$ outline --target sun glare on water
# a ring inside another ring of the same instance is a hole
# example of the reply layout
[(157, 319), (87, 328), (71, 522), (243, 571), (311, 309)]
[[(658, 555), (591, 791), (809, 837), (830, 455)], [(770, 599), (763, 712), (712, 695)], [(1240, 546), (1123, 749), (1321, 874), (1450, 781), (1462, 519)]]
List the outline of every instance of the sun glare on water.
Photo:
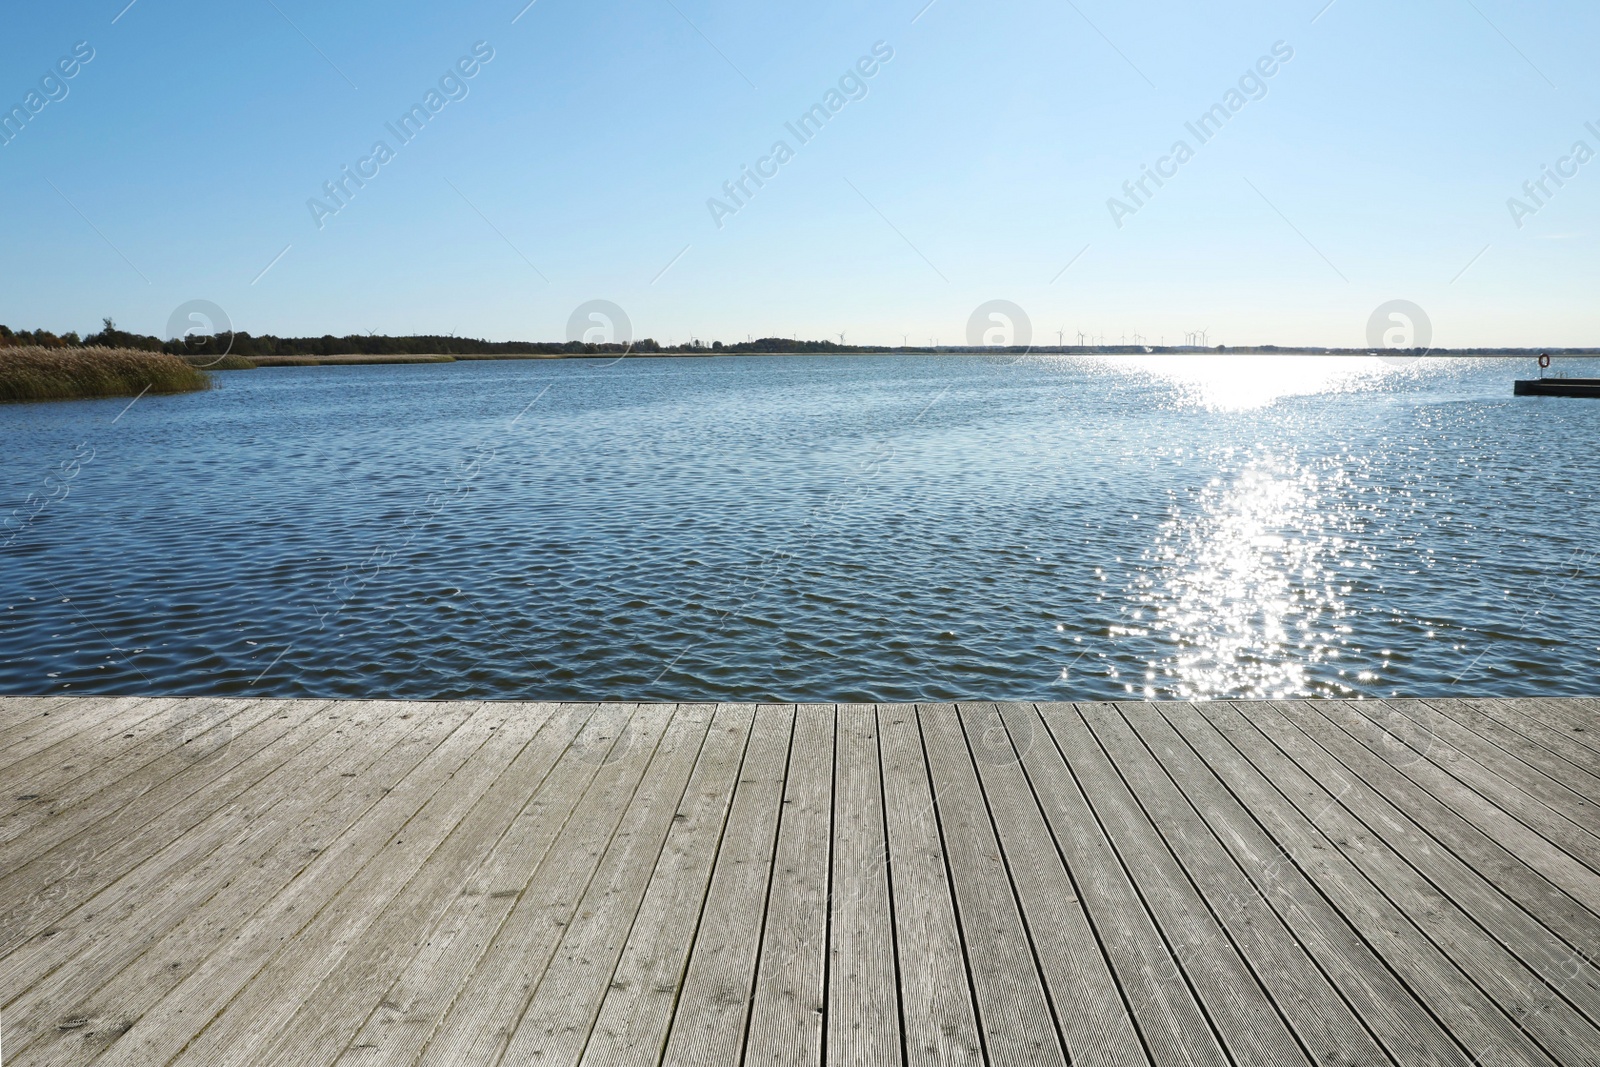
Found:
[[(1270, 420), (1240, 454), (1217, 457), (1219, 468), (1186, 499), (1176, 499), (1121, 582), (1122, 617), (1106, 636), (1125, 649), (1109, 672), (1131, 697), (1277, 699), (1301, 696), (1354, 696), (1372, 680), (1353, 662), (1365, 659), (1352, 644), (1351, 584), (1373, 568), (1372, 548), (1364, 542), (1360, 509), (1352, 507), (1352, 476), (1363, 468), (1360, 456), (1303, 456), (1277, 439)], [(1290, 398), (1371, 390), (1388, 376), (1410, 372), (1372, 357), (1223, 355), (1120, 357), (1112, 365), (1163, 393), (1160, 408), (1242, 413), (1261, 410)]]
[(1159, 381), (1177, 389), (1180, 405), (1219, 411), (1241, 411), (1262, 408), (1286, 397), (1354, 391), (1371, 386), (1377, 379), (1398, 369), (1374, 357), (1299, 355), (1160, 355), (1121, 357), (1109, 362), (1110, 366)]
[(1229, 482), (1219, 479), (1203, 489), (1197, 509), (1173, 514), (1162, 526), (1130, 591), (1151, 631), (1171, 642), (1171, 651), (1152, 664), (1146, 678), (1153, 690), (1184, 698), (1235, 697), (1270, 699), (1301, 695), (1349, 695), (1347, 687), (1328, 687), (1326, 675), (1345, 651), (1348, 639), (1348, 571), (1362, 568), (1364, 553), (1342, 528), (1323, 519), (1323, 506), (1341, 494), (1341, 473), (1308, 469), (1283, 456), (1261, 455)]

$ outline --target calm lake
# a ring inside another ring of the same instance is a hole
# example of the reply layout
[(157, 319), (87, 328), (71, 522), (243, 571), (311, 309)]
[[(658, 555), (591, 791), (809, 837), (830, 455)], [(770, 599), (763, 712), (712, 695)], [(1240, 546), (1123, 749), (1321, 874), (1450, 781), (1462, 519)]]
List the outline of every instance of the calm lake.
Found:
[[(1429, 359), (1397, 368), (1374, 358), (1214, 356), (976, 358), (923, 356), (588, 360), (280, 369), (220, 374), (211, 394), (0, 407), (0, 689), (12, 693), (697, 700), (1100, 699), (1594, 693), (1600, 666), (1600, 401), (1511, 397), (1513, 378), (1537, 375), (1533, 361)], [(1557, 369), (1595, 376), (1600, 367), (1575, 360)]]

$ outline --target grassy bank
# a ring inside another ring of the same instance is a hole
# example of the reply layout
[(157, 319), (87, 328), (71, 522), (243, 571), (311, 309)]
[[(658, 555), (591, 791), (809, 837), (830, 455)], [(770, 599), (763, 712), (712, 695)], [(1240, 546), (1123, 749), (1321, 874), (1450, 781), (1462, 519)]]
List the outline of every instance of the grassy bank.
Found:
[(33, 401), (140, 395), (145, 392), (169, 394), (205, 390), (212, 385), (207, 374), (171, 354), (126, 349), (10, 347), (0, 349), (0, 401)]

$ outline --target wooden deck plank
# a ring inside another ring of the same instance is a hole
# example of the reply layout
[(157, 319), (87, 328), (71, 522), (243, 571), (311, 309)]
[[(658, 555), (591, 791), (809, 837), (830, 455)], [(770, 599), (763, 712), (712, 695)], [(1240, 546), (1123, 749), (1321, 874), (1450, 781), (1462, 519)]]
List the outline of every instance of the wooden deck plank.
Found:
[(1600, 805), (1533, 767), (1518, 756), (1418, 700), (1390, 700), (1382, 705), (1410, 718), (1421, 729), (1427, 730), (1435, 742), (1427, 749), (1428, 757), (1506, 807), (1507, 797), (1515, 797), (1518, 804), (1536, 802), (1542, 805), (1565, 831), (1584, 843), (1586, 861), (1600, 871), (1600, 835), (1589, 828), (1600, 827)]
[(38, 726), (53, 725), (62, 711), (68, 710), (83, 716), (78, 722), (90, 722), (101, 716), (104, 710), (114, 704), (126, 704), (133, 701), (147, 702), (158, 697), (125, 695), (88, 695), (76, 697), (58, 694), (41, 696), (0, 696), (0, 730), (7, 734), (18, 728), (23, 728), (26, 735), (31, 735)]
[(1125, 717), (1249, 879), (1255, 893), (1270, 906), (1289, 933), (1315, 960), (1398, 1066), (1423, 1063), (1446, 1067), (1469, 1067), (1474, 1061), (1401, 982), (1369, 944), (1269, 834), (1243, 796), (1235, 793), (1168, 720), (1175, 716), (1203, 724), (1198, 712), (1186, 702), (1151, 705), (1152, 714)]
[[(575, 1065), (582, 1055), (652, 885), (653, 878), (677, 823), (694, 823), (692, 792), (702, 798), (709, 783), (731, 781), (744, 745), (748, 709), (731, 706), (681, 704), (655, 757), (573, 918), (562, 931), (562, 937), (506, 1045), (503, 1062)], [(669, 859), (667, 867), (692, 885), (704, 874)], [(653, 907), (648, 921), (659, 923), (664, 917)], [(658, 1043), (649, 1049), (652, 1061), (660, 1053)], [(662, 883), (669, 897), (679, 886)]]
[[(1252, 810), (1271, 819), (1269, 827), (1288, 856), (1332, 896), (1345, 915), (1403, 976), (1429, 1008), (1468, 1049), (1498, 1049), (1505, 1062), (1546, 1063), (1553, 1059), (1522, 1028), (1536, 1002), (1512, 1007), (1515, 1017), (1473, 979), (1492, 976), (1488, 938), (1467, 944), (1479, 953), (1476, 960), (1454, 959), (1416, 923), (1436, 926), (1426, 908), (1436, 906), (1441, 914), (1452, 906), (1424, 887), (1408, 883), (1391, 864), (1362, 864), (1363, 849), (1379, 850), (1382, 844), (1339, 817), (1338, 797), (1352, 786), (1348, 778), (1318, 783), (1264, 739), (1249, 719), (1228, 703), (1196, 704), (1205, 717), (1205, 727), (1175, 722), (1211, 765), (1228, 767), (1234, 788), (1250, 790)], [(1399, 892), (1406, 907), (1391, 901), (1385, 886)]]
[[(16, 866), (47, 852), (80, 835), (105, 831), (104, 814), (108, 811), (118, 812), (122, 826), (134, 826), (153, 817), (196, 790), (206, 779), (206, 772), (219, 772), (255, 749), (254, 745), (271, 731), (263, 729), (235, 749), (231, 746), (236, 730), (243, 735), (282, 715), (282, 707), (264, 702), (245, 706), (225, 724), (220, 724), (183, 745), (156, 739), (157, 755), (85, 797), (70, 785), (59, 793), (41, 794), (33, 804), (20, 805), (0, 830), (0, 839)], [(97, 763), (97, 753), (81, 748), (67, 765), (76, 769)], [(290, 728), (286, 719), (280, 726)]]
[(14, 695), (0, 695), (0, 743), (5, 740), (7, 732), (37, 717), (46, 717), (53, 709), (77, 703), (83, 712), (88, 712), (117, 698), (113, 696), (72, 697), (59, 695), (33, 696)]
[[(1427, 731), (1426, 736), (1407, 736), (1404, 741), (1429, 762), (1445, 771), (1499, 809), (1595, 872), (1600, 872), (1600, 838), (1551, 806), (1546, 797), (1524, 789), (1452, 744), (1445, 729), (1421, 728)], [(1378, 711), (1365, 706), (1369, 701), (1347, 701), (1345, 706), (1378, 727), (1385, 723)], [(1394, 714), (1411, 721), (1397, 710)]]
[(749, 747), (732, 799), (728, 821), (681, 988), (662, 1062), (667, 1067), (731, 1067), (740, 1063), (770, 889), (777, 834), (796, 719), (794, 706), (760, 705), (757, 710)]
[[(371, 742), (361, 727), (404, 713), (406, 704), (353, 709), (344, 729), (331, 730), (264, 781), (164, 850), (194, 857), (191, 868), (176, 867), (157, 854), (67, 916), (49, 938), (37, 938), (0, 963), (0, 986), (27, 990), (6, 1008), (21, 1040), (12, 1042), (18, 1051), (36, 1037), (92, 1045), (116, 1039), (128, 1021), (98, 1008), (96, 993), (119, 980), (149, 1002), (178, 983), (265, 900), (311, 864), (317, 852), (381, 797), (395, 750)], [(433, 744), (397, 754), (418, 763)], [(58, 1030), (64, 1020), (82, 1021), (68, 1031)], [(362, 779), (375, 766), (378, 780)]]
[[(212, 756), (218, 748), (232, 740), (234, 730), (261, 719), (248, 717), (253, 702), (201, 701), (210, 713), (199, 717), (158, 712), (137, 723), (125, 722), (112, 727), (120, 744), (107, 745), (102, 735), (87, 734), (80, 743), (51, 749), (58, 754), (26, 776), (18, 769), (5, 772), (7, 795), (0, 802), (0, 846), (15, 839), (40, 822), (49, 819), (62, 828), (80, 814), (121, 806), (101, 791), (120, 789), (118, 796), (129, 797), (143, 793), (156, 779), (138, 773), (167, 756), (182, 755), (183, 760), (167, 759), (163, 765), (176, 771), (196, 759)], [(186, 726), (191, 723), (203, 723), (203, 728), (191, 732)], [(260, 718), (271, 710), (258, 708)]]
[(601, 1002), (580, 1062), (605, 1067), (657, 1063), (661, 1057), (711, 882), (728, 826), (728, 818), (748, 749), (756, 710), (754, 705), (719, 705), (699, 758), (674, 816)]
[(1507, 711), (1543, 723), (1563, 734), (1586, 750), (1600, 755), (1600, 702), (1592, 699), (1563, 699), (1548, 698), (1511, 701)]
[[(500, 722), (487, 713), (470, 715), (446, 736), (356, 824), (319, 855), (305, 873), (264, 903), (179, 983), (148, 1008), (135, 988), (117, 991), (128, 999), (100, 1007), (105, 1014), (134, 1021), (132, 1027), (95, 1062), (111, 1065), (142, 1065), (179, 1047), (193, 1063), (216, 1063), (216, 1038), (228, 1029), (213, 1026), (227, 1009), (237, 1009), (241, 993), (247, 989), (291, 1010), (299, 1004), (277, 996), (284, 991), (265, 981), (252, 985), (252, 979), (284, 952), (326, 952), (335, 946), (299, 936), (333, 897), (380, 856), (407, 856), (402, 850), (413, 819), (428, 811), (439, 812), (444, 823), (479, 780), (470, 764), (494, 737)], [(412, 848), (423, 855), (435, 848), (437, 826), (418, 826)], [(451, 789), (459, 771), (463, 786)], [(258, 1036), (268, 1038), (273, 1030), (266, 1028)]]
[(768, 899), (768, 915), (761, 946), (745, 1044), (744, 1062), (752, 1067), (814, 1067), (822, 1063), (827, 996), (828, 921), (832, 863), (832, 837), (837, 714), (834, 705), (804, 704), (798, 706)]
[(984, 1063), (977, 1019), (964, 957), (916, 707), (912, 705), (880, 705), (878, 719), (887, 837), (886, 861), (892, 876), (892, 893), (906, 1055), (909, 1062), (932, 1065)]
[(90, 777), (100, 785), (116, 780), (107, 773), (119, 767), (134, 769), (195, 736), (183, 728), (192, 721), (209, 726), (221, 718), (230, 717), (255, 701), (201, 698), (193, 700), (149, 701), (125, 713), (95, 720), (93, 712), (79, 714), (89, 722), (70, 738), (21, 761), (1, 772), (8, 784), (7, 795), (0, 795), (0, 819), (14, 808), (10, 790), (57, 793), (73, 788), (86, 795), (95, 791), (84, 787)]
[[(554, 769), (572, 741), (581, 723), (557, 715), (555, 705), (509, 704), (498, 707), (509, 723), (532, 727), (532, 736), (425, 864), (418, 865), (415, 876), (327, 971), (309, 994), (286, 999), (301, 1001), (273, 1040), (239, 1041), (249, 1057), (229, 1054), (220, 1062), (333, 1064), (355, 1043), (351, 1038), (366, 1023), (395, 979), (395, 973), (423, 950), (423, 942), (496, 853), (510, 844), (513, 831), (550, 782)], [(308, 974), (294, 977), (297, 985), (309, 983)]]
[[(1421, 702), (1433, 712), (1445, 716), (1491, 742), (1496, 747), (1550, 779), (1577, 793), (1591, 803), (1600, 800), (1600, 775), (1589, 769), (1586, 762), (1600, 767), (1600, 760), (1573, 762), (1531, 736), (1512, 728), (1494, 714), (1495, 701), (1473, 701), (1435, 698)], [(1406, 703), (1390, 701), (1391, 706), (1401, 707)]]
[[(84, 698), (56, 697), (8, 698), (10, 704), (0, 704), (0, 752), (10, 753), (16, 750), (20, 756), (25, 741), (59, 725), (64, 711), (70, 711), (79, 726), (104, 722), (116, 716), (111, 706), (120, 702), (125, 708), (152, 703), (152, 698), (122, 698), (107, 696)], [(0, 772), (5, 773), (15, 764), (7, 764)]]
[(1169, 851), (1247, 964), (1256, 981), (1262, 985), (1312, 1061), (1319, 1064), (1338, 1062), (1383, 1063), (1386, 1054), (1319, 968), (1306, 948), (1280, 920), (1136, 735), (1130, 720), (1160, 714), (1141, 705), (1117, 704), (1118, 715), (1092, 714), (1085, 718)]
[(1094, 738), (1093, 722), (1118, 715), (1114, 704), (1078, 705), (1079, 717), (1063, 717), (1051, 726), (1058, 737), (1080, 755), (1075, 770), (1114, 848), (1167, 940), (1171, 956), (1164, 969), (1170, 981), (1187, 980), (1236, 1061), (1287, 1064), (1309, 1062), (1271, 1000), (1164, 845), (1155, 827), (1149, 822), (1109, 756)]
[(115, 736), (119, 729), (181, 706), (177, 698), (128, 697), (97, 703), (88, 709), (71, 702), (29, 719), (26, 730), (9, 738), (6, 747), (0, 750), (0, 774), (9, 778), (12, 773), (26, 774), (24, 768), (32, 761), (50, 762), (57, 749), (68, 754), (83, 751), (86, 738), (101, 735)]
[(1563, 699), (1080, 705), (520, 705), (56, 697), (0, 703), (0, 735), (22, 746), (0, 786), (0, 998), (8, 1060), (34, 1067), (99, 1064), (348, 1067), (441, 1062), (638, 1064), (1055, 1063), (1208, 1067), (1250, 1063), (1600, 1065), (1600, 868), (1600, 752), (1591, 746), (1599, 702)]
[(1600, 725), (1593, 716), (1574, 709), (1577, 702), (1561, 699), (1493, 699), (1475, 698), (1464, 702), (1469, 708), (1485, 714), (1592, 772), (1600, 772)]
[(365, 995), (388, 984), (396, 958), (413, 952), (416, 932), (430, 927), (498, 843), (569, 741), (558, 728), (548, 729), (556, 704), (498, 704), (484, 710), (499, 718), (492, 736), (403, 828), (404, 838), (370, 860), (329, 899), (289, 946), (263, 968), (191, 1046), (192, 1055), (214, 1065), (333, 1062), (344, 1050), (327, 1031), (354, 1032), (374, 1005)]
[(160, 783), (120, 807), (104, 811), (86, 811), (84, 820), (63, 819), (7, 850), (19, 856), (19, 866), (0, 876), (0, 901), (9, 906), (0, 920), (0, 954), (45, 930), (75, 906), (181, 838), (191, 829), (338, 725), (338, 714), (327, 701), (306, 706), (293, 702), (262, 707), (263, 721), (233, 741), (219, 758), (187, 764), (164, 778), (154, 773)]
[(1553, 722), (1540, 711), (1548, 702), (1537, 700), (1474, 700), (1466, 702), (1469, 707), (1486, 715), (1529, 738), (1573, 765), (1584, 769), (1587, 773), (1600, 776), (1600, 752), (1582, 742), (1583, 732), (1575, 732), (1564, 724)]
[[(513, 910), (535, 885), (536, 875), (550, 881), (546, 862), (561, 834), (580, 821), (607, 814), (619, 794), (605, 791), (620, 782), (632, 789), (632, 780), (625, 771), (598, 778), (601, 768), (622, 761), (635, 734), (628, 726), (635, 712), (633, 705), (586, 705), (565, 704), (553, 721), (573, 737), (543, 788), (534, 793), (498, 847), (431, 929), (420, 924), (414, 935), (418, 948), (369, 1010), (358, 1032), (346, 1042), (347, 1056), (382, 1063), (412, 1064), (465, 987)], [(308, 1062), (324, 1062), (314, 1053)]]
[(1409, 747), (1400, 744), (1372, 729), (1372, 721), (1345, 703), (1332, 701), (1313, 704), (1318, 712), (1404, 776), (1416, 783), (1576, 900), (1592, 910), (1600, 910), (1600, 881), (1593, 870), (1458, 778)]
[[(600, 878), (605, 857), (625, 848), (647, 814), (633, 803), (642, 791), (658, 796), (664, 779), (680, 766), (684, 747), (693, 740), (697, 748), (705, 726), (704, 718), (671, 707), (639, 707), (623, 733), (627, 749), (597, 772), (595, 788), (584, 795), (589, 808), (565, 827), (458, 996), (419, 1053), (419, 1062), (462, 1063), (498, 1063), (563, 941), (566, 928), (572, 924)], [(588, 1019), (569, 1021), (587, 1026)]]
[[(984, 1054), (990, 1064), (1065, 1063), (1067, 1058), (1000, 845), (958, 707), (950, 704), (919, 705), (924, 742), (976, 1004)], [(989, 728), (1005, 733), (998, 719)], [(1004, 741), (990, 745), (997, 752)]]
[(1023, 766), (1033, 784), (1057, 847), (1071, 871), (1149, 1057), (1160, 1067), (1180, 1064), (1219, 1067), (1229, 1061), (1189, 987), (1169, 971), (1172, 954), (1091, 807), (1074, 769), (1085, 759), (1074, 741), (1081, 744), (1082, 734), (1061, 726), (1080, 714), (1071, 704), (1042, 704), (1035, 706), (1045, 727), (1023, 755)]
[[(1595, 913), (1533, 869), (1458, 812), (1373, 753), (1307, 702), (1273, 702), (1273, 709), (1309, 737), (1353, 776), (1376, 804), (1396, 806), (1443, 847), (1450, 850), (1522, 908), (1574, 946), (1581, 946), (1597, 934)], [(1600, 877), (1583, 880), (1594, 889), (1591, 898), (1595, 907), (1600, 907)]]
[(1080, 891), (1057, 848), (1021, 761), (1033, 744), (1050, 744), (1043, 724), (1032, 705), (963, 705), (961, 717), (1024, 921), (1035, 950), (1037, 965), (1070, 1061), (1075, 1064), (1133, 1065), (1150, 1063), (1081, 898)]
[(829, 930), (826, 1055), (828, 1063), (891, 1063), (901, 1059), (901, 1034), (892, 906), (887, 866), (888, 854), (876, 709), (870, 704), (840, 704), (837, 709), (837, 744), (834, 771), (835, 788)]
[[(1532, 983), (1534, 979), (1556, 989), (1577, 1011), (1590, 1019), (1600, 1019), (1600, 974), (1587, 964), (1574, 964), (1574, 949), (1482, 877), (1451, 851), (1427, 834), (1406, 812), (1376, 793), (1295, 726), (1270, 709), (1250, 716), (1258, 728), (1313, 778), (1324, 782), (1341, 779), (1350, 786), (1339, 795), (1339, 805), (1354, 821), (1340, 820), (1386, 844), (1388, 852), (1411, 866), (1412, 872), (1400, 868), (1400, 875), (1414, 886), (1428, 885), (1456, 906), (1445, 914), (1465, 916), (1482, 929), (1457, 921), (1447, 922), (1436, 919), (1421, 923), (1438, 942), (1450, 937), (1480, 942), (1484, 932), (1523, 967), (1507, 962), (1522, 982), (1527, 1000), (1548, 998), (1551, 991)], [(1391, 889), (1389, 897), (1404, 905), (1405, 897)], [(1578, 927), (1582, 944), (1591, 931)], [(1575, 969), (1570, 976), (1562, 972), (1571, 963)], [(1593, 1037), (1600, 1046), (1600, 1030)], [(1451, 955), (1464, 955), (1459, 947)], [(1442, 909), (1431, 909), (1436, 917)]]

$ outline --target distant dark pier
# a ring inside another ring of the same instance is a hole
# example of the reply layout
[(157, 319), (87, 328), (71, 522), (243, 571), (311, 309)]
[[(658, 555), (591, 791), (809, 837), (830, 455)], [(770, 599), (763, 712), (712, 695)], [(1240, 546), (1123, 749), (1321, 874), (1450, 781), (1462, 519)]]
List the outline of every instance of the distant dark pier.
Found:
[(1517, 380), (1514, 385), (1514, 396), (1548, 396), (1600, 398), (1600, 378), (1544, 378), (1528, 380)]

